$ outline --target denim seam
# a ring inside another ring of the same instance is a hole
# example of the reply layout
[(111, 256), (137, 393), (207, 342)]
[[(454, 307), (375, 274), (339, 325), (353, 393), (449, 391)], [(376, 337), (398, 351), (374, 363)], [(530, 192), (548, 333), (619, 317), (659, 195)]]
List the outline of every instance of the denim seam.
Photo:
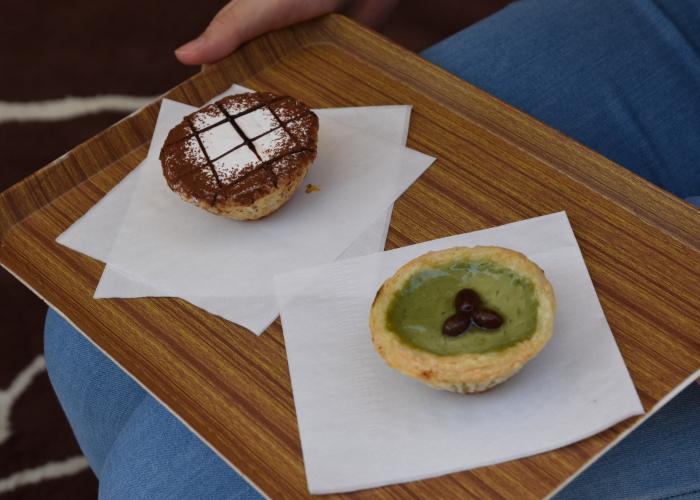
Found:
[(676, 494), (669, 496), (658, 497), (657, 500), (666, 500), (683, 497), (684, 496), (696, 493), (700, 493), (700, 488), (695, 488), (697, 489), (690, 490), (683, 493), (677, 494)]

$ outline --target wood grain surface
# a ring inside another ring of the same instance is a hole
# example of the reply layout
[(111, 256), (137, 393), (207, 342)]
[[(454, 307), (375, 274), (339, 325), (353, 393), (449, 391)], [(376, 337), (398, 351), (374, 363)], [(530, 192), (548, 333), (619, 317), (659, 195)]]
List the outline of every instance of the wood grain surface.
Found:
[[(408, 144), (439, 159), (396, 203), (386, 248), (393, 248), (563, 210), (567, 211), (607, 318), (646, 410), (700, 365), (700, 211), (518, 111), (340, 16), (330, 16), (264, 36), (170, 91), (167, 97), (198, 105), (236, 82), (250, 87), (295, 95), (316, 107), (395, 104), (414, 105)], [(55, 243), (55, 238), (93, 205), (144, 158), (159, 106), (156, 102), (70, 152), (0, 195), (0, 262), (64, 315), (268, 495), (275, 498), (308, 496), (282, 332), (278, 322), (260, 337), (177, 299), (91, 299), (104, 265)], [(346, 495), (363, 498), (432, 497), (448, 498), (543, 497), (632, 423), (632, 419), (571, 446), (532, 457), (437, 478)]]

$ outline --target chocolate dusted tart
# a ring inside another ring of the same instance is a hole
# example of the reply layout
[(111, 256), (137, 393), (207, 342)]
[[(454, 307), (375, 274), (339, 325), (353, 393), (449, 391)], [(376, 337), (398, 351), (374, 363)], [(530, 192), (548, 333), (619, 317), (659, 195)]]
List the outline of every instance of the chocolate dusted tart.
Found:
[(553, 290), (541, 269), (521, 253), (498, 247), (458, 247), (441, 251), (427, 253), (407, 263), (382, 285), (375, 298), (370, 315), (370, 328), (374, 347), (389, 366), (434, 388), (463, 393), (481, 392), (505, 381), (516, 373), (545, 346), (552, 336), (556, 305)]
[(317, 153), (318, 117), (303, 102), (288, 96), (281, 96), (265, 92), (256, 92), (227, 96), (187, 116), (171, 130), (160, 153), (163, 174), (170, 188), (185, 200), (215, 214), (241, 220), (254, 220), (268, 215), (284, 204), (301, 184)]

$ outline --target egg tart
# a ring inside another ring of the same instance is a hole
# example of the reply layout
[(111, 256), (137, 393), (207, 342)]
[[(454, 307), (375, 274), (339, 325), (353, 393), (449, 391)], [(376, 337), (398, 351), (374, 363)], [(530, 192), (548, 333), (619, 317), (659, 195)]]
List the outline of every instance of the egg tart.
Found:
[(530, 360), (540, 352), (552, 336), (556, 305), (552, 287), (541, 269), (523, 254), (506, 248), (480, 246), (472, 248), (460, 247), (427, 253), (405, 264), (381, 286), (371, 307), (370, 324), (372, 340), (376, 350), (389, 366), (434, 388), (462, 393), (471, 393), (485, 391), (505, 381), (516, 373)]

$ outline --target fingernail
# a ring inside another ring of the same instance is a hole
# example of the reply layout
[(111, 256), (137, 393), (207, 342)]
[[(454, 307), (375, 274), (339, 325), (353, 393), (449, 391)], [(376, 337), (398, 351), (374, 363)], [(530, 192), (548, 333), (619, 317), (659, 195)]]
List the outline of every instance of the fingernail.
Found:
[(175, 50), (176, 53), (186, 53), (198, 50), (204, 43), (204, 38), (201, 34), (199, 37), (183, 45)]

